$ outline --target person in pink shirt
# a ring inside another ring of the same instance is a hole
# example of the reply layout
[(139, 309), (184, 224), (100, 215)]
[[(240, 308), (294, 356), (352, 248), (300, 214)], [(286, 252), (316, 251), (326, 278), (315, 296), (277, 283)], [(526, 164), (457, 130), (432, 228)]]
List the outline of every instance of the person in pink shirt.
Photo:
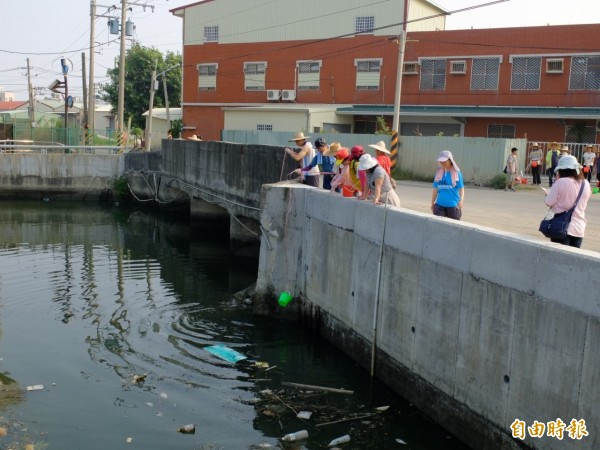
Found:
[(562, 239), (551, 239), (551, 241), (565, 245), (580, 248), (582, 243), (586, 226), (585, 211), (588, 201), (591, 195), (591, 189), (589, 183), (584, 177), (577, 159), (571, 155), (564, 155), (559, 159), (558, 164), (555, 170), (557, 177), (549, 191), (542, 188), (546, 194), (545, 203), (555, 214), (563, 212), (571, 209), (577, 200), (581, 188), (583, 185), (583, 190), (572, 215), (566, 238)]

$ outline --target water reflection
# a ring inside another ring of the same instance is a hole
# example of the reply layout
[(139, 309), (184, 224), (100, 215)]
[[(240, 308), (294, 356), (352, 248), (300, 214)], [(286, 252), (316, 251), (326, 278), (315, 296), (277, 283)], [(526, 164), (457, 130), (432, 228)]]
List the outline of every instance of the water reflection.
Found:
[[(322, 448), (324, 441), (349, 430), (344, 425), (319, 432), (313, 424), (268, 416), (256, 401), (265, 389), (280, 389), (282, 380), (352, 389), (358, 391), (352, 399), (341, 400), (357, 411), (367, 405), (366, 373), (327, 344), (288, 323), (253, 317), (248, 308), (231, 301), (231, 295), (255, 281), (257, 261), (230, 257), (227, 243), (216, 241), (209, 236), (195, 237), (188, 225), (141, 212), (67, 205), (3, 203), (0, 213), (0, 301), (1, 323), (0, 351), (2, 371), (21, 385), (44, 384), (44, 391), (25, 393), (6, 406), (5, 416), (27, 421), (26, 426), (11, 428), (10, 443), (27, 441), (52, 448), (84, 448), (88, 450), (123, 447), (128, 440), (138, 448), (174, 449), (205, 448), (244, 449), (261, 444), (279, 445), (277, 438), (299, 426), (309, 427), (312, 438), (304, 444), (307, 449)], [(423, 421), (410, 407), (381, 387), (376, 393), (377, 400), (393, 404), (394, 415), (385, 424), (386, 442), (374, 441), (375, 448), (397, 448), (391, 434), (413, 441), (415, 448), (465, 448), (440, 429)], [(223, 344), (249, 357), (234, 366), (205, 351), (204, 346)], [(182, 435), (175, 430), (188, 423), (196, 423), (196, 435)], [(270, 371), (255, 366), (260, 360), (268, 363)], [(336, 402), (340, 399), (326, 398), (319, 403)]]

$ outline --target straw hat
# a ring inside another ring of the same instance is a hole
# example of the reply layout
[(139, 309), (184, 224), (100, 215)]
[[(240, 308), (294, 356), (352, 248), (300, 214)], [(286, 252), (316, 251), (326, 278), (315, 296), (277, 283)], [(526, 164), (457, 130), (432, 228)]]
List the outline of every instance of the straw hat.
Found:
[(297, 132), (299, 133), (295, 133), (294, 138), (293, 138), (287, 141), (290, 142), (294, 142), (298, 141), (305, 140), (309, 139), (311, 136), (304, 136), (303, 132)]
[(534, 148), (538, 148), (541, 146), (536, 142), (535, 142), (531, 144), (531, 147)]
[(328, 150), (324, 151), (323, 154), (325, 156), (336, 156), (337, 152), (341, 149), (341, 144), (338, 142), (333, 142), (330, 146)]
[(191, 136), (188, 139), (188, 140), (201, 141), (203, 140), (195, 134)]
[(369, 144), (369, 148), (370, 147), (376, 150), (387, 154), (391, 154), (391, 153), (386, 147), (386, 145), (384, 141), (380, 141), (376, 144)]
[(570, 150), (568, 146), (564, 145), (560, 150), (562, 154), (562, 152), (570, 153)]

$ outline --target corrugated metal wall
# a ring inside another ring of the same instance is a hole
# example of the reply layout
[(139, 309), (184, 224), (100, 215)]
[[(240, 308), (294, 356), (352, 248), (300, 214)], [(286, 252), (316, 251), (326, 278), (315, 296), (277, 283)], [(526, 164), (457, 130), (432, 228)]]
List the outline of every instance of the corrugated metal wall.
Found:
[[(502, 173), (507, 158), (512, 147), (516, 147), (520, 150), (518, 154), (520, 167), (524, 168), (525, 164), (527, 141), (523, 139), (493, 139), (483, 138), (402, 136), (397, 165), (403, 170), (410, 172), (420, 177), (432, 176), (437, 166), (435, 161), (440, 151), (449, 150), (453, 153), (455, 160), (461, 169), (465, 182), (485, 185), (495, 176)], [(284, 147), (294, 145), (287, 141), (293, 137), (295, 132), (277, 132), (234, 130), (223, 130), (223, 141), (247, 144), (257, 144), (279, 146)], [(345, 147), (350, 148), (355, 145), (361, 145), (367, 151), (374, 153), (367, 145), (383, 140), (389, 150), (391, 135), (353, 134), (305, 133), (313, 142), (318, 137), (322, 137), (329, 143), (338, 141)]]

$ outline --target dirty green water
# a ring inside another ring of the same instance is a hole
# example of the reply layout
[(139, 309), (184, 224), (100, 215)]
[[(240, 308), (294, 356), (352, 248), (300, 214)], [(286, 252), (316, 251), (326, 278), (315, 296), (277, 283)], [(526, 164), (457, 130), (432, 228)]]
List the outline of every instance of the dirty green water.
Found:
[[(306, 428), (310, 439), (286, 448), (323, 449), (334, 438), (348, 433), (353, 440), (343, 448), (366, 449), (468, 449), (462, 443), (421, 416), (414, 408), (381, 386), (370, 389), (369, 374), (322, 340), (288, 322), (254, 317), (246, 305), (232, 300), (232, 295), (255, 281), (258, 261), (231, 257), (227, 242), (218, 242), (184, 224), (150, 214), (120, 209), (46, 203), (0, 203), (0, 436), (0, 449), (74, 449), (93, 450), (122, 449), (229, 449), (281, 448), (283, 434)], [(354, 390), (354, 395), (305, 393), (281, 386), (283, 381)], [(224, 344), (249, 358), (232, 365), (203, 350), (205, 346)], [(389, 405), (389, 410), (368, 418), (321, 427), (315, 424), (356, 415), (372, 415), (374, 406)], [(293, 416), (299, 409), (315, 411), (313, 417), (303, 421)], [(194, 423), (195, 434), (177, 433), (178, 427)], [(134, 375), (145, 376), (142, 382), (134, 382)]]

